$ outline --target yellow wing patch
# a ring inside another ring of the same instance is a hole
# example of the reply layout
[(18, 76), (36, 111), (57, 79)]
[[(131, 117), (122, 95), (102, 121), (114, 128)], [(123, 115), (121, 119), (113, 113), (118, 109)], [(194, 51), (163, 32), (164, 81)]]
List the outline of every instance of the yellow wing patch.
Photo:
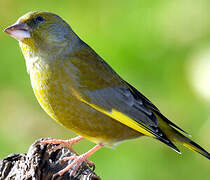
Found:
[(110, 111), (105, 110), (102, 108), (94, 104), (89, 103), (83, 99), (80, 98), (81, 101), (87, 104), (100, 112), (101, 112), (125, 125), (143, 134), (151, 137), (155, 137), (150, 131), (150, 130), (138, 123), (128, 116), (114, 109), (112, 109), (112, 111), (108, 112)]
[(102, 113), (105, 114), (110, 117), (131, 128), (143, 134), (151, 137), (155, 137), (155, 134), (154, 136), (151, 130), (150, 130), (146, 127), (138, 123), (128, 116), (114, 109), (111, 110), (113, 111), (108, 111), (94, 104), (92, 104), (83, 99), (78, 93), (77, 91), (76, 91), (72, 88), (71, 90), (76, 97), (82, 102), (88, 105)]

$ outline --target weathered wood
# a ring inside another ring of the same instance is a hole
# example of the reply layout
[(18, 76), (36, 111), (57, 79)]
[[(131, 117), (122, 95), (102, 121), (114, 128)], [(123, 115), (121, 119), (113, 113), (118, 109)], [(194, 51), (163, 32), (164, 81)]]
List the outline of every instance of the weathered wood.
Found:
[(70, 170), (62, 176), (57, 176), (53, 178), (53, 175), (65, 167), (73, 161), (71, 160), (64, 162), (60, 161), (64, 157), (68, 157), (76, 154), (70, 152), (68, 148), (63, 148), (53, 151), (53, 147), (58, 145), (41, 145), (37, 142), (43, 141), (45, 139), (40, 139), (31, 145), (29, 149), (27, 154), (12, 154), (0, 161), (0, 180), (52, 180), (50, 179), (59, 180), (70, 180), (68, 179), (75, 180), (100, 180), (100, 178), (84, 163), (81, 165), (77, 172), (70, 177), (71, 170)]

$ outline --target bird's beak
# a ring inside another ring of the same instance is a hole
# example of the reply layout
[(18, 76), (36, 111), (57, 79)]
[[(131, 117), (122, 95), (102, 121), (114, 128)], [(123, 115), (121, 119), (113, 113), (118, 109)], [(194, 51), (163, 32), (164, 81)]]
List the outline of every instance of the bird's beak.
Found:
[(9, 35), (17, 40), (21, 41), (25, 39), (25, 38), (29, 38), (31, 37), (30, 34), (29, 29), (27, 25), (28, 24), (22, 23), (19, 23), (12, 25), (8, 27), (3, 31), (9, 34)]

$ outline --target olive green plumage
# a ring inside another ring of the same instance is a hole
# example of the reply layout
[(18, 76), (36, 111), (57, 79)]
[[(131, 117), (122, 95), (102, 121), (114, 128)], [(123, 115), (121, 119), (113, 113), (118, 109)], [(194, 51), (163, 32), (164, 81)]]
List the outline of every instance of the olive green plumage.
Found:
[(111, 145), (123, 140), (134, 138), (144, 135), (152, 137), (159, 140), (169, 146), (176, 151), (180, 152), (173, 142), (182, 144), (188, 148), (197, 152), (210, 159), (209, 153), (188, 138), (183, 135), (184, 131), (165, 117), (151, 102), (136, 89), (122, 79), (96, 52), (79, 38), (73, 31), (69, 25), (58, 16), (52, 13), (37, 11), (25, 15), (18, 20), (17, 24), (24, 24), (29, 34), (23, 33), (19, 40), (22, 51), (25, 57), (28, 71), (30, 75), (32, 86), (36, 96), (43, 109), (54, 119), (61, 124), (79, 134), (96, 143), (102, 143), (106, 145)]

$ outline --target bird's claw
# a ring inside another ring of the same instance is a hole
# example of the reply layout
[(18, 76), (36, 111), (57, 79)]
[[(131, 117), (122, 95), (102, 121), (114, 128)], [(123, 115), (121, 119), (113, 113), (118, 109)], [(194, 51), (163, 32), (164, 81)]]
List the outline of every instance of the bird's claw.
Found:
[[(73, 155), (70, 157), (65, 157), (59, 161), (65, 161), (63, 162), (70, 160), (74, 160), (79, 156), (77, 155)], [(94, 170), (95, 168), (94, 169), (95, 164), (93, 162), (86, 159), (84, 161), (88, 166), (92, 168), (92, 166)]]
[(94, 165), (94, 163), (90, 161), (88, 161), (86, 156), (84, 155), (74, 155), (69, 157), (65, 157), (60, 161), (66, 161), (73, 160), (73, 162), (72, 162), (63, 169), (57, 173), (56, 172), (55, 176), (60, 175), (58, 176), (62, 176), (63, 174), (71, 169), (73, 170), (70, 172), (70, 176), (71, 176), (79, 169), (80, 165), (84, 162), (88, 164), (89, 166), (93, 167)]
[(49, 144), (59, 144), (56, 146), (52, 147), (52, 152), (54, 152), (58, 150), (59, 149), (64, 148), (68, 148), (72, 153), (77, 154), (72, 148), (72, 145), (83, 139), (83, 137), (79, 136), (68, 140), (63, 140), (51, 138), (47, 138), (43, 141), (37, 142), (42, 145)]

